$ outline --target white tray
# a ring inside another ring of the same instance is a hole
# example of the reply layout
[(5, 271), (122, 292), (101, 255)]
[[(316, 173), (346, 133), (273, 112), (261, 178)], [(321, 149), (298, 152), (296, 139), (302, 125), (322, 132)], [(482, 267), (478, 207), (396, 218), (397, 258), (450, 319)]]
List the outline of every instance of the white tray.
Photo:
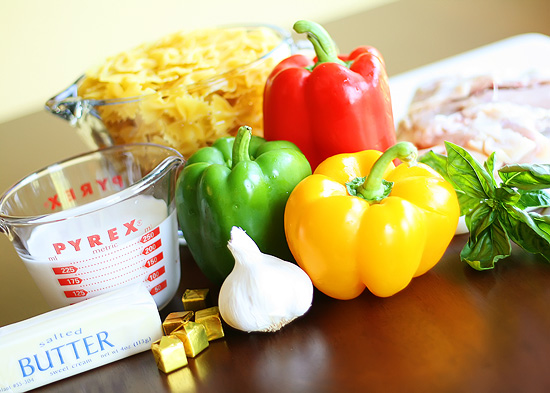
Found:
[(542, 34), (532, 33), (516, 36), (500, 41), (457, 55), (390, 78), (390, 89), (394, 118), (396, 125), (406, 114), (411, 100), (418, 86), (432, 79), (449, 75), (474, 75), (488, 73), (508, 72), (512, 71), (525, 72), (536, 67), (550, 69), (550, 37)]
[[(541, 34), (531, 33), (516, 36), (457, 55), (390, 78), (390, 89), (394, 119), (396, 124), (406, 115), (410, 102), (417, 88), (421, 85), (433, 79), (445, 76), (491, 74), (507, 73), (516, 71), (518, 73), (526, 72), (534, 68), (550, 70), (550, 37)], [(461, 218), (456, 233), (459, 234), (468, 232), (462, 216)]]

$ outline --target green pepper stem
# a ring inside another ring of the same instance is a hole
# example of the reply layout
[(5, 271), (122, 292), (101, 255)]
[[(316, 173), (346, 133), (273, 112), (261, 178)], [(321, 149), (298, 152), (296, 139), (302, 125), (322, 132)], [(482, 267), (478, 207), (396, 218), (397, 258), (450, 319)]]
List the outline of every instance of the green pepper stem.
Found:
[(240, 162), (245, 161), (250, 161), (249, 148), (250, 142), (252, 135), (252, 128), (248, 126), (243, 126), (239, 128), (239, 129), (235, 137), (232, 152), (232, 169)]
[(312, 43), (318, 60), (314, 67), (321, 63), (330, 62), (337, 63), (342, 65), (346, 64), (338, 58), (336, 48), (333, 41), (327, 31), (320, 25), (314, 22), (307, 20), (299, 20), (294, 24), (293, 28), (298, 34), (306, 33), (309, 40)]
[(377, 202), (385, 198), (388, 194), (387, 187), (384, 183), (383, 175), (391, 161), (397, 159), (412, 164), (416, 163), (416, 161), (418, 154), (417, 149), (411, 142), (398, 142), (398, 143), (387, 149), (378, 159), (373, 166), (367, 178), (363, 184), (357, 188), (357, 193), (369, 202)]

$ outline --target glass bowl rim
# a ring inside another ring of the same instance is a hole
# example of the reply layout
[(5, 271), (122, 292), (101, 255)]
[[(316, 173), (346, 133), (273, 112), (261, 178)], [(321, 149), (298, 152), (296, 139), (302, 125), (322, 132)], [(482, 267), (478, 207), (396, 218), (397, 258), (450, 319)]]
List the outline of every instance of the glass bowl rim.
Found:
[(73, 101), (85, 102), (94, 107), (99, 106), (113, 105), (130, 103), (140, 101), (146, 98), (155, 96), (160, 92), (167, 93), (174, 90), (184, 89), (189, 90), (208, 85), (222, 79), (230, 74), (243, 72), (268, 58), (283, 46), (287, 44), (292, 54), (295, 44), (290, 32), (282, 27), (271, 24), (251, 23), (247, 24), (231, 24), (209, 27), (199, 28), (194, 30), (223, 29), (245, 28), (252, 29), (267, 28), (275, 32), (279, 35), (280, 39), (279, 43), (273, 48), (259, 57), (252, 61), (226, 71), (190, 84), (178, 86), (170, 89), (162, 90), (136, 96), (102, 99), (87, 99), (78, 95), (78, 88), (86, 77), (83, 73), (75, 82), (61, 93), (48, 100), (47, 107), (50, 103), (61, 104), (64, 102), (75, 102)]

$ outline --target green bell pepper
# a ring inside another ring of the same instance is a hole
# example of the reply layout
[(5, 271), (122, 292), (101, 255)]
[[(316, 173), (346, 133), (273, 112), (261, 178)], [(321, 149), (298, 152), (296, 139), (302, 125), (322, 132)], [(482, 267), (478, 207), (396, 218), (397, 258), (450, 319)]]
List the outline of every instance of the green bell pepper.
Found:
[(274, 141), (266, 142), (263, 138), (252, 135), (250, 126), (240, 127), (236, 137), (221, 137), (210, 147), (202, 148), (190, 157), (180, 175), (176, 187), (176, 205), (180, 226), (192, 255), (202, 272), (214, 283), (220, 285), (233, 269), (234, 259), (227, 247), (231, 229), (234, 225), (240, 227), (255, 241), (262, 252), (287, 260), (293, 260), (285, 238), (284, 223), (284, 210), (290, 193), (300, 181), (311, 174), (311, 165), (296, 145), (287, 141)]

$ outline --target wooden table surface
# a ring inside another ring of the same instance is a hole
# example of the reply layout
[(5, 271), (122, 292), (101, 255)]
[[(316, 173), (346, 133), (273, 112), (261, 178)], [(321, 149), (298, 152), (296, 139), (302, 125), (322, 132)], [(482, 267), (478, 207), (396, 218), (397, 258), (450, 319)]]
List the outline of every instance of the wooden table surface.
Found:
[[(511, 258), (499, 261), (495, 270), (482, 272), (475, 271), (459, 259), (459, 253), (468, 238), (465, 234), (454, 238), (440, 263), (425, 275), (417, 278), (403, 291), (389, 298), (378, 298), (366, 291), (356, 299), (347, 301), (335, 300), (315, 291), (312, 308), (303, 316), (276, 333), (248, 334), (226, 327), (226, 337), (211, 343), (210, 347), (194, 359), (190, 359), (189, 366), (166, 375), (158, 370), (152, 353), (148, 351), (35, 390), (41, 392), (314, 392), (540, 392), (550, 390), (548, 366), (550, 359), (550, 265), (515, 247)], [(218, 292), (197, 268), (186, 247), (181, 249), (183, 275), (179, 292), (171, 303), (161, 313), (162, 319), (168, 312), (182, 310), (181, 295), (186, 288), (210, 288), (214, 303)]]

